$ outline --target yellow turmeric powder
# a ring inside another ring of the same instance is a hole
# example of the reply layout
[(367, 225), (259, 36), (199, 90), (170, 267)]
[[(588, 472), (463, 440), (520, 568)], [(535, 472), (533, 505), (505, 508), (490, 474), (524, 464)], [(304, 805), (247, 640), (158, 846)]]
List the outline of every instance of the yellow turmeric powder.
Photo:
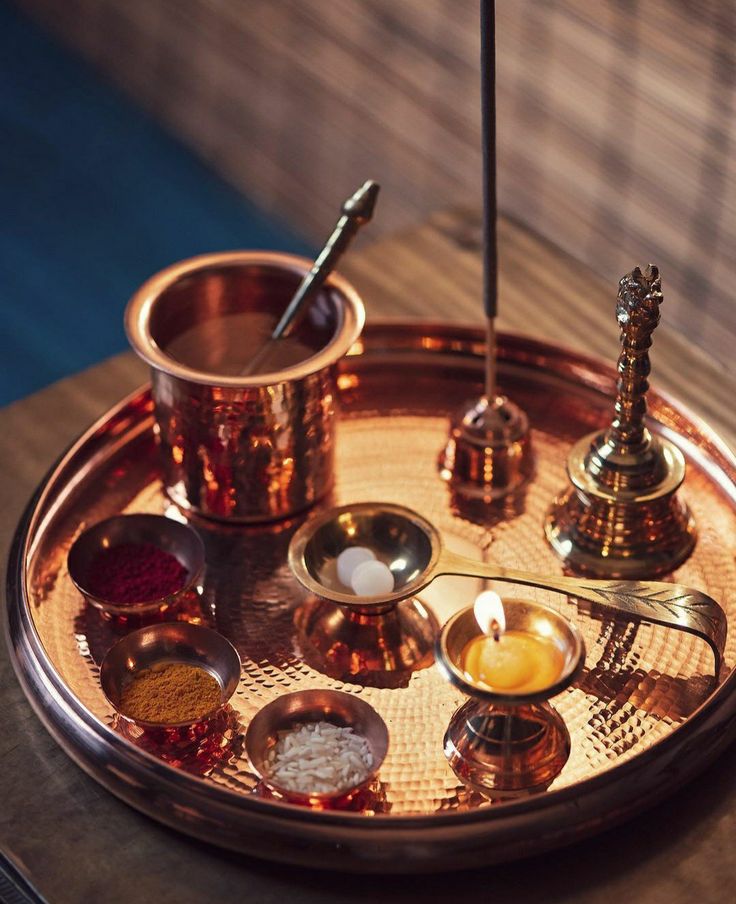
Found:
[(222, 701), (222, 692), (218, 681), (204, 668), (181, 663), (161, 663), (137, 673), (121, 694), (120, 711), (131, 719), (162, 724), (194, 722), (216, 709)]

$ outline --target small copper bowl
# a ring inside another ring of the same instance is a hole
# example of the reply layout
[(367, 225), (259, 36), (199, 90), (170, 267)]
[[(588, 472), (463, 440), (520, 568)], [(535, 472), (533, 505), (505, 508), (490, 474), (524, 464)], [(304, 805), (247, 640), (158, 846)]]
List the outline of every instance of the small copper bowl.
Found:
[[(380, 715), (367, 703), (356, 695), (328, 689), (312, 689), (285, 694), (263, 707), (250, 722), (245, 739), (245, 748), (253, 770), (266, 786), (288, 801), (318, 807), (328, 807), (341, 800), (348, 800), (374, 780), (386, 756), (389, 740), (388, 729)], [(372, 769), (362, 782), (334, 793), (304, 793), (285, 788), (269, 778), (267, 756), (278, 740), (279, 733), (303, 724), (324, 720), (341, 727), (350, 727), (368, 741), (373, 757)]]
[[(142, 615), (167, 608), (175, 604), (180, 597), (193, 591), (204, 569), (205, 559), (204, 545), (196, 532), (186, 525), (163, 516), (148, 514), (131, 514), (111, 517), (94, 525), (83, 532), (74, 542), (69, 553), (67, 563), (71, 580), (89, 603), (104, 612), (117, 616)], [(166, 596), (132, 603), (120, 603), (99, 597), (89, 589), (88, 578), (91, 567), (97, 556), (105, 550), (124, 544), (144, 544), (151, 544), (174, 556), (187, 570), (187, 577), (182, 587), (174, 593)]]
[[(228, 702), (237, 688), (241, 672), (241, 662), (237, 651), (227, 639), (213, 629), (182, 622), (165, 622), (140, 629), (129, 634), (112, 646), (103, 659), (100, 669), (100, 681), (104, 696), (123, 720), (145, 729), (171, 729), (188, 727), (213, 718)], [(141, 670), (168, 663), (179, 663), (203, 668), (217, 680), (221, 690), (221, 701), (218, 706), (195, 719), (177, 723), (150, 722), (133, 718), (120, 709), (120, 701), (124, 688)]]

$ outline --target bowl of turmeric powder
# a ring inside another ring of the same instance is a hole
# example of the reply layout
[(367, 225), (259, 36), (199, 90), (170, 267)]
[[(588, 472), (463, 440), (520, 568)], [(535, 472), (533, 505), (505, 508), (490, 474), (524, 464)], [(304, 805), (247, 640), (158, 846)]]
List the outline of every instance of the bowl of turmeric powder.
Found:
[(165, 622), (133, 631), (112, 646), (103, 659), (100, 669), (100, 680), (103, 693), (120, 717), (145, 729), (170, 728), (184, 728), (212, 718), (227, 704), (237, 687), (241, 672), (241, 661), (234, 646), (217, 631), (197, 625), (183, 622)]

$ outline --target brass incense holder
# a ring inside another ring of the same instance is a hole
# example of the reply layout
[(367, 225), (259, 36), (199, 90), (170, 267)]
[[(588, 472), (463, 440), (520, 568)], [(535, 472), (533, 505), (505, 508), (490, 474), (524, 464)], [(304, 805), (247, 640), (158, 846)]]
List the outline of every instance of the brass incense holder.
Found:
[(439, 456), (440, 475), (458, 496), (473, 500), (481, 500), (492, 503), (521, 491), (534, 474), (534, 461), (529, 422), (526, 413), (506, 397), (496, 392), (496, 345), (494, 324), (491, 318), (488, 322), (486, 357), (486, 393), (464, 406), (451, 421), (449, 441)]
[(690, 555), (696, 540), (695, 524), (687, 506), (675, 495), (685, 477), (685, 460), (681, 451), (668, 439), (650, 434), (645, 422), (651, 336), (659, 321), (662, 295), (658, 268), (649, 265), (643, 273), (637, 267), (620, 281), (616, 314), (621, 330), (622, 351), (618, 361), (619, 374), (613, 420), (609, 428), (582, 438), (570, 451), (567, 466), (571, 485), (554, 502), (548, 514), (545, 529), (548, 541), (570, 570), (581, 574), (619, 578), (636, 578), (670, 573)]
[(440, 457), (440, 474), (456, 492), (468, 498), (495, 501), (521, 490), (533, 474), (533, 460), (528, 419), (525, 413), (506, 397), (497, 396), (490, 400), (484, 396), (460, 411), (452, 422), (449, 441)]
[(446, 623), (438, 639), (436, 661), (444, 676), (471, 698), (453, 714), (444, 738), (444, 750), (450, 766), (463, 782), (492, 798), (500, 799), (521, 796), (545, 790), (559, 774), (567, 761), (570, 751), (570, 735), (561, 716), (546, 701), (571, 685), (584, 664), (585, 648), (581, 635), (575, 627), (560, 615), (547, 607), (525, 600), (503, 599), (507, 629), (529, 633), (553, 642), (562, 655), (562, 667), (556, 680), (547, 687), (530, 694), (498, 693), (484, 685), (475, 683), (460, 665), (462, 652), (471, 640), (482, 635), (472, 607), (461, 610)]
[[(426, 652), (423, 648), (431, 629), (431, 616), (414, 597), (440, 575), (460, 575), (529, 586), (566, 594), (627, 616), (691, 633), (705, 640), (713, 651), (718, 675), (726, 637), (726, 617), (719, 604), (704, 593), (680, 585), (661, 582), (607, 580), (541, 575), (473, 560), (447, 550), (437, 529), (422, 516), (406, 507), (384, 503), (357, 503), (334, 508), (306, 521), (294, 535), (290, 543), (288, 557), (293, 574), (308, 591), (341, 608), (368, 618), (379, 616), (384, 618), (403, 600), (413, 600), (416, 612), (424, 614), (422, 633), (399, 635), (404, 646), (418, 644), (416, 651), (417, 661), (426, 664)], [(367, 546), (388, 566), (394, 575), (395, 588), (392, 593), (374, 597), (359, 597), (347, 591), (336, 577), (336, 559), (349, 546)], [(324, 650), (336, 635), (327, 618), (320, 643)]]

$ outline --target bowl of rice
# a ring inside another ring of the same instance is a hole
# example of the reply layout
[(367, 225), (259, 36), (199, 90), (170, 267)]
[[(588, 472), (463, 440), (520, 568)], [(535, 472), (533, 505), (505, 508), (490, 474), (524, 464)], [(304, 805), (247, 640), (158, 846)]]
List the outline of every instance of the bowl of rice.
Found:
[(246, 732), (245, 747), (253, 771), (270, 791), (290, 802), (316, 806), (333, 805), (338, 801), (351, 798), (375, 779), (386, 755), (388, 747), (388, 730), (382, 718), (368, 703), (353, 694), (326, 689), (314, 689), (285, 694), (263, 707), (251, 721)]

